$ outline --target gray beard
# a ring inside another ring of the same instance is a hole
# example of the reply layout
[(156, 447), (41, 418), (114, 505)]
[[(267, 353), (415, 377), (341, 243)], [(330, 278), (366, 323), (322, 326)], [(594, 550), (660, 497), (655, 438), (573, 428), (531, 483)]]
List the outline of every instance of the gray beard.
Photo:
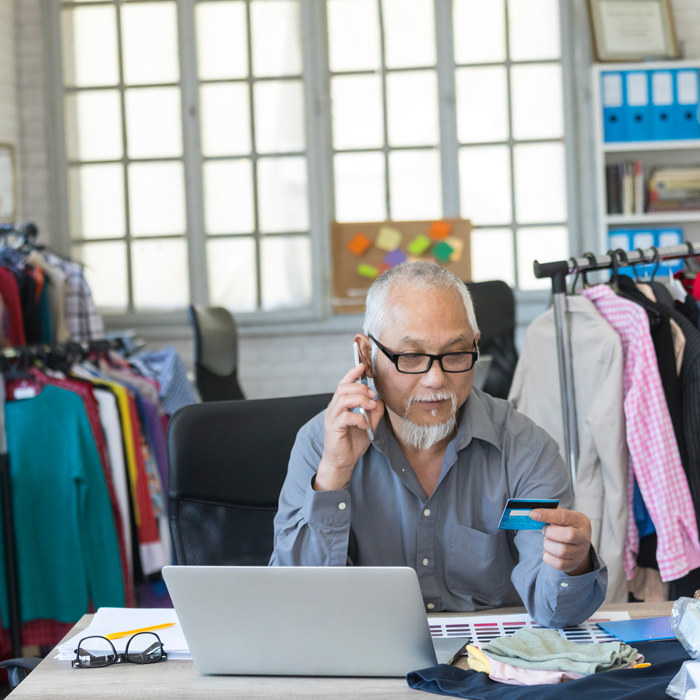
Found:
[[(449, 396), (452, 402), (452, 412), (450, 417), (446, 422), (439, 424), (426, 426), (417, 424), (410, 420), (408, 416), (411, 405), (415, 400), (412, 396), (404, 414), (404, 421), (402, 426), (401, 437), (403, 443), (412, 449), (421, 450), (425, 450), (429, 449), (437, 443), (451, 435), (455, 428), (457, 420), (456, 412), (457, 408), (457, 400), (455, 395), (450, 393)], [(433, 398), (425, 396), (421, 398)]]

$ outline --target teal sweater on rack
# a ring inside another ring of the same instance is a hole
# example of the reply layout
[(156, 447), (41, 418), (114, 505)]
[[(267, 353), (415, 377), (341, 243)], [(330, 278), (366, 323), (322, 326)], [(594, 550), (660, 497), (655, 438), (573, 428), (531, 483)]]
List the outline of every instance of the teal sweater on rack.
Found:
[[(19, 571), (21, 616), (23, 622), (40, 619), (74, 622), (87, 612), (89, 599), (96, 609), (102, 606), (124, 606), (124, 590), (114, 518), (102, 466), (81, 397), (62, 388), (47, 385), (36, 397), (7, 403), (5, 407), (6, 426), (12, 485), (15, 529)], [(9, 619), (3, 541), (0, 536), (0, 611), (3, 627), (9, 627)]]

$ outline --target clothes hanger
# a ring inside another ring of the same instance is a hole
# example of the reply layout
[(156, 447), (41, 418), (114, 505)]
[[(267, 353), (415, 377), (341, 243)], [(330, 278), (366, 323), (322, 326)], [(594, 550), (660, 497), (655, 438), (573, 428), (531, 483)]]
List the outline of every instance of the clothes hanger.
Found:
[(618, 253), (622, 253), (626, 258), (626, 254), (623, 250), (619, 248), (615, 250), (611, 249), (605, 253), (611, 257), (611, 268), (612, 270), (611, 277), (608, 284), (617, 295), (620, 291), (618, 280), (619, 273), (618, 272), (619, 261), (617, 255)]
[[(591, 265), (591, 269), (596, 270), (597, 262), (595, 254), (591, 252), (583, 252), (583, 257), (587, 259)], [(582, 270), (582, 276), (584, 288), (587, 288), (591, 286), (587, 279), (587, 270)]]

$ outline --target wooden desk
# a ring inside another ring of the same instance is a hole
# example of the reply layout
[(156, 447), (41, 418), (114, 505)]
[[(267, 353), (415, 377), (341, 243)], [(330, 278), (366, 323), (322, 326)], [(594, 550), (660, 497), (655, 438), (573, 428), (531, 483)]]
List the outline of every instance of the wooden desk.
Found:
[[(325, 698), (361, 700), (375, 698), (382, 700), (417, 698), (420, 691), (411, 690), (402, 678), (366, 678), (219, 676), (204, 676), (199, 674), (191, 661), (169, 661), (148, 666), (129, 664), (91, 670), (73, 669), (70, 662), (53, 660), (57, 652), (53, 651), (10, 695), (12, 699), (54, 700), (109, 699), (130, 698), (136, 700), (172, 700), (198, 698), (276, 698), (282, 695), (288, 698)], [(601, 611), (627, 610), (632, 618), (669, 616), (673, 604), (669, 602), (602, 606)], [(92, 616), (86, 614), (75, 626), (68, 637), (87, 627)], [(524, 608), (507, 608), (480, 614), (503, 614), (524, 612)]]

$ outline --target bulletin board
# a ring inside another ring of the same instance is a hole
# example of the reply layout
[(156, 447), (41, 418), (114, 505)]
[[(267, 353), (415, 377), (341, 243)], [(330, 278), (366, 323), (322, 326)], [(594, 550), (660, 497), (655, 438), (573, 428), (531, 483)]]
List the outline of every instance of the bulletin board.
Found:
[(365, 298), (369, 288), (378, 275), (397, 264), (406, 261), (431, 260), (443, 265), (463, 281), (471, 281), (470, 242), (471, 222), (463, 219), (446, 219), (438, 221), (393, 221), (362, 223), (332, 223), (333, 272), (334, 284), (333, 310), (335, 314), (362, 314), (365, 309)]

